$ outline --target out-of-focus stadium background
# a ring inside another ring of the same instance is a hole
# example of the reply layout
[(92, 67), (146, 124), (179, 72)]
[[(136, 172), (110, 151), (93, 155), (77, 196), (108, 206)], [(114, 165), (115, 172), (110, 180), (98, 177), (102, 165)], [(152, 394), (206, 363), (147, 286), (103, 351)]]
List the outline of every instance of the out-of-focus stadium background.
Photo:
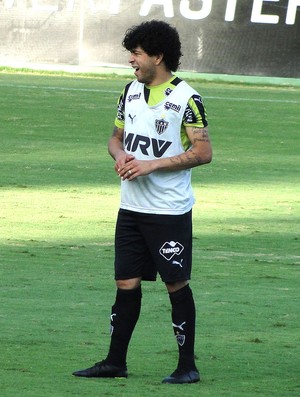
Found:
[(180, 70), (207, 73), (300, 78), (300, 0), (139, 0), (0, 0), (0, 65), (13, 66), (24, 63), (37, 63), (98, 66), (127, 66), (127, 55), (121, 47), (121, 43), (125, 30), (132, 25), (151, 19), (162, 19), (177, 27), (181, 36), (184, 54)]

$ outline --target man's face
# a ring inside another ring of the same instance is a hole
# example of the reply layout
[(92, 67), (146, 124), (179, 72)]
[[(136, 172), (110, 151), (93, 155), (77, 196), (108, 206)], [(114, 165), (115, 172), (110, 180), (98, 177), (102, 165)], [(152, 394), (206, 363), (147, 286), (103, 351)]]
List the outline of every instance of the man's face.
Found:
[(150, 56), (140, 47), (138, 47), (132, 50), (130, 55), (129, 62), (134, 69), (136, 69), (134, 73), (138, 81), (147, 85), (151, 85), (155, 79), (157, 74), (157, 56)]

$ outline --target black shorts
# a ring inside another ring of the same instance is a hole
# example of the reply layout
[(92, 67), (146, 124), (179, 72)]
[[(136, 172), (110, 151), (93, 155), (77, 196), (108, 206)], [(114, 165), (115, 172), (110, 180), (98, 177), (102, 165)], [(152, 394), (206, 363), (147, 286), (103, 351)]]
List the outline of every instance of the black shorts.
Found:
[(191, 278), (192, 259), (192, 211), (182, 215), (159, 215), (134, 212), (121, 209), (120, 208), (116, 225), (115, 242), (115, 280), (123, 280), (140, 277), (144, 280), (155, 281), (158, 272), (163, 282), (170, 283), (188, 280)]

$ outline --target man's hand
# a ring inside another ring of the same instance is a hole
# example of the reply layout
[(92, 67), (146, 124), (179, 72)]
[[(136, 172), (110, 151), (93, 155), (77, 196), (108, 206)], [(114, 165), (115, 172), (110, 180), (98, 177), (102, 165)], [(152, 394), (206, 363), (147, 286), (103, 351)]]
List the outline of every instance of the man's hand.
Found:
[(122, 166), (121, 163), (116, 164), (116, 170), (123, 181), (124, 180), (126, 179), (130, 181), (134, 179), (139, 176), (142, 176), (147, 175), (154, 171), (155, 160), (137, 160), (132, 156), (127, 155), (127, 160)]
[(127, 162), (129, 162), (134, 159), (134, 156), (128, 154), (122, 150), (123, 151), (120, 151), (116, 157), (115, 168), (115, 170), (121, 178), (122, 175), (120, 174), (126, 165)]

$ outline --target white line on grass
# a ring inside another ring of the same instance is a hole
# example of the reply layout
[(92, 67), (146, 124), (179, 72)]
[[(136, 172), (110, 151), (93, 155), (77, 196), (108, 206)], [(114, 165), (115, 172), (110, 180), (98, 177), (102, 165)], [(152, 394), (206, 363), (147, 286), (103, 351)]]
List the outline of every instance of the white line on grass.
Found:
[[(68, 91), (90, 92), (94, 92), (112, 94), (120, 94), (121, 91), (111, 90), (92, 89), (86, 88), (75, 88), (67, 87), (47, 86), (28, 85), (10, 84), (1, 84), (0, 82), (0, 87), (11, 87), (18, 88), (47, 90)], [(259, 102), (282, 103), (289, 103), (296, 104), (300, 103), (300, 100), (287, 100), (283, 99), (279, 100), (271, 99), (253, 98), (239, 97), (233, 97), (211, 96), (203, 96), (204, 99), (227, 100), (225, 101), (236, 101)]]
[(43, 86), (29, 85), (9, 84), (0, 84), (0, 87), (5, 87), (9, 88), (11, 87), (15, 88), (36, 89), (40, 89), (40, 90), (44, 89), (48, 90), (67, 91), (72, 91), (89, 92), (110, 93), (117, 94), (115, 93), (120, 94), (121, 91), (107, 90), (96, 89), (82, 88), (62, 87), (52, 86)]
[(263, 102), (280, 103), (291, 103), (296, 104), (300, 103), (300, 100), (283, 100), (265, 99), (259, 98), (233, 97), (223, 97), (209, 96), (205, 96), (204, 99), (209, 99), (224, 100), (243, 101)]

